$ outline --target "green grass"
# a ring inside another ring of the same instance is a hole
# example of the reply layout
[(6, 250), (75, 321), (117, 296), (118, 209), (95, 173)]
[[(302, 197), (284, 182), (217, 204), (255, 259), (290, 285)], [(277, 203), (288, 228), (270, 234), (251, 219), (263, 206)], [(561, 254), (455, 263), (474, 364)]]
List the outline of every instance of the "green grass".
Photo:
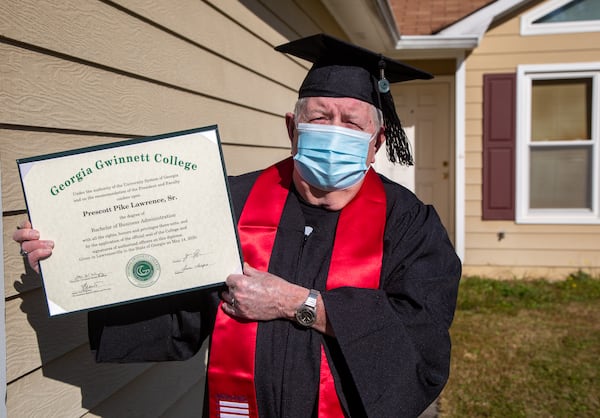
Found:
[(600, 415), (600, 279), (591, 277), (583, 272), (578, 272), (561, 281), (529, 280), (500, 281), (474, 277), (464, 278), (461, 283), (455, 320), (451, 330), (453, 347), (450, 379), (439, 400), (440, 417), (595, 417)]

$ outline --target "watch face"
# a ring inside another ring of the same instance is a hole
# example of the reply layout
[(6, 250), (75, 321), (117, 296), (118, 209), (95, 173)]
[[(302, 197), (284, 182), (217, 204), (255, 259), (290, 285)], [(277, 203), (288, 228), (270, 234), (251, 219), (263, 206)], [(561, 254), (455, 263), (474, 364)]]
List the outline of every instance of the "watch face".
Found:
[(307, 327), (313, 325), (316, 319), (316, 314), (314, 309), (310, 309), (310, 308), (305, 307), (300, 309), (296, 312), (296, 318), (299, 324), (300, 324)]

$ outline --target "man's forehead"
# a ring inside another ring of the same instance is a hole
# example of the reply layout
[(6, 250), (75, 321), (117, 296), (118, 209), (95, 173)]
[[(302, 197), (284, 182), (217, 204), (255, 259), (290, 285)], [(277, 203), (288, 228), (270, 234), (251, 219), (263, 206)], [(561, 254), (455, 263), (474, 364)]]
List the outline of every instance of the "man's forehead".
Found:
[(351, 112), (364, 112), (369, 111), (371, 105), (363, 101), (349, 97), (308, 97), (303, 100), (306, 100), (306, 111), (315, 111), (332, 109), (336, 109)]

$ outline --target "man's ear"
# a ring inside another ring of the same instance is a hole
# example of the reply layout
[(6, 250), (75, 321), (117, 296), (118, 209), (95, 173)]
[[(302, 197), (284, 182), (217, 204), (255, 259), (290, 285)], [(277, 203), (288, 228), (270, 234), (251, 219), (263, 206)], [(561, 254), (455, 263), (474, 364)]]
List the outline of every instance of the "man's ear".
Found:
[(289, 112), (285, 114), (285, 119), (289, 140), (293, 143), (296, 128), (295, 123), (295, 116), (293, 113)]
[(381, 146), (384, 144), (385, 140), (385, 132), (383, 127), (381, 127), (373, 140), (374, 142), (373, 147), (374, 145), (374, 150), (371, 155), (371, 159), (370, 164), (374, 164), (375, 162), (376, 155)]
[(297, 152), (297, 135), (295, 119), (295, 115), (289, 111), (285, 116), (286, 124), (288, 135), (291, 145), (291, 155), (295, 155)]
[(382, 126), (377, 134), (376, 138), (375, 139), (375, 151), (377, 152), (382, 145), (384, 144), (385, 140), (385, 127)]

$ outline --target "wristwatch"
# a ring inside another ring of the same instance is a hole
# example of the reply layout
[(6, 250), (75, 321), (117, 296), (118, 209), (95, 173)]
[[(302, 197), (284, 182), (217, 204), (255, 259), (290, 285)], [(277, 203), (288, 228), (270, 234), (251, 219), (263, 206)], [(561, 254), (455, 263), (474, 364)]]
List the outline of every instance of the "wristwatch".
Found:
[(313, 325), (317, 318), (317, 312), (316, 310), (317, 300), (320, 293), (317, 290), (311, 289), (307, 298), (303, 304), (299, 306), (295, 314), (296, 319), (299, 324), (305, 327), (309, 327)]

